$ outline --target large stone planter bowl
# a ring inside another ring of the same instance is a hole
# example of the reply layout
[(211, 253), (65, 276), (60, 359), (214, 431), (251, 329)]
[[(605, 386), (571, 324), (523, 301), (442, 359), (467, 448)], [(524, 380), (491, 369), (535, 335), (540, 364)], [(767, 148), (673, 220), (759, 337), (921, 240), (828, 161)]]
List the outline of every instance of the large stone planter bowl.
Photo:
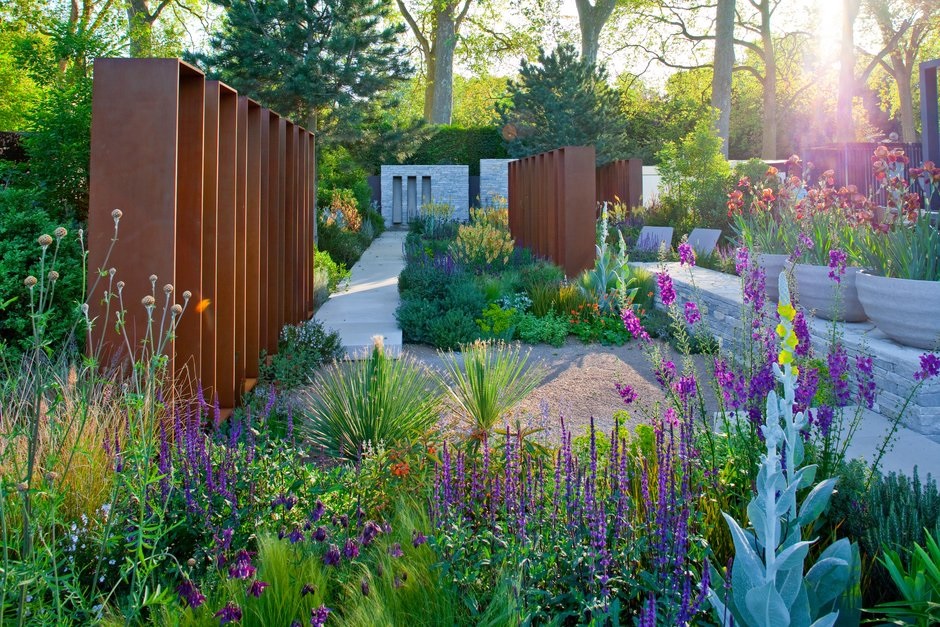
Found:
[[(829, 320), (837, 320), (849, 322), (858, 322), (866, 320), (867, 316), (858, 296), (856, 281), (860, 269), (856, 267), (848, 267), (841, 277), (841, 282), (837, 284), (829, 276), (830, 268), (826, 266), (802, 264), (795, 264), (794, 275), (800, 305), (806, 310), (814, 312), (817, 317)], [(837, 293), (841, 295), (841, 303), (837, 297)]]
[(936, 349), (940, 340), (940, 282), (881, 277), (861, 272), (857, 278), (858, 295), (866, 313), (879, 330), (900, 344), (925, 349)]
[(788, 254), (759, 254), (757, 257), (757, 265), (764, 270), (766, 281), (766, 286), (765, 291), (768, 299), (774, 303), (777, 303), (779, 299), (778, 278), (780, 273), (789, 270)]

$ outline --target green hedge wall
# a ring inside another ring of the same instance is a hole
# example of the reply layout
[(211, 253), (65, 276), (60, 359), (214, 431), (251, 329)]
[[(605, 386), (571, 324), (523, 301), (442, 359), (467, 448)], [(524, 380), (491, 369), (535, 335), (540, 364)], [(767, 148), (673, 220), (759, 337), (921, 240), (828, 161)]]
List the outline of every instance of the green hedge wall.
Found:
[(445, 164), (468, 165), (470, 176), (479, 176), (479, 163), (480, 159), (501, 158), (509, 158), (498, 127), (477, 127), (441, 126), (436, 128), (427, 140), (420, 144), (412, 156), (407, 160), (407, 164), (422, 164), (441, 165)]

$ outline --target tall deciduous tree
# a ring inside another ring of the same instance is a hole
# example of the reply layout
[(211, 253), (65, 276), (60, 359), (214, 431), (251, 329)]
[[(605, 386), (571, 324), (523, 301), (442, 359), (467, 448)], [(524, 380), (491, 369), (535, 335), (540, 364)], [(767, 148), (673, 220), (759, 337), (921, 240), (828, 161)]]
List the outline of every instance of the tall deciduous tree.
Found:
[(578, 15), (581, 38), (581, 59), (590, 64), (596, 64), (599, 47), (600, 34), (612, 15), (619, 0), (579, 0), (575, 0)]
[(500, 105), (508, 153), (515, 158), (570, 145), (595, 145), (598, 163), (604, 163), (616, 158), (623, 130), (617, 93), (609, 86), (605, 69), (582, 60), (573, 45), (558, 46), (551, 54), (540, 53), (537, 62), (531, 64), (523, 59), (518, 80), (511, 82), (508, 91), (511, 105)]
[(459, 33), (474, 0), (431, 0), (414, 10), (410, 10), (403, 0), (396, 0), (399, 10), (417, 40), (424, 61), (425, 73), (425, 94), (424, 115), (426, 121), (436, 124), (450, 124), (453, 110), (453, 72), (455, 51), (457, 46)]
[(365, 108), (365, 102), (389, 90), (410, 71), (405, 51), (396, 41), (404, 28), (392, 25), (392, 9), (388, 0), (214, 0), (226, 9), (222, 27), (211, 36), (212, 54), (199, 57), (213, 73), (241, 92), (249, 95), (282, 114), (304, 122), (311, 129), (320, 128), (322, 123), (343, 121), (358, 115), (357, 109)]
[(861, 5), (861, 0), (843, 0), (842, 22), (841, 26), (842, 36), (840, 47), (840, 66), (838, 99), (836, 112), (835, 139), (840, 142), (849, 142), (854, 141), (856, 136), (853, 115), (853, 105), (856, 89), (856, 56), (854, 32)]
[(875, 61), (890, 75), (897, 85), (902, 136), (904, 142), (917, 142), (917, 137), (912, 82), (917, 69), (921, 47), (931, 32), (940, 27), (940, 3), (935, 0), (866, 0), (865, 5), (880, 31), (884, 48), (882, 52), (875, 56)]
[(732, 84), (732, 77), (735, 59), (734, 48), (735, 0), (717, 0), (715, 31), (714, 57), (711, 98), (711, 105), (718, 113), (716, 122), (718, 135), (722, 140), (721, 152), (727, 159), (730, 134), (730, 119)]

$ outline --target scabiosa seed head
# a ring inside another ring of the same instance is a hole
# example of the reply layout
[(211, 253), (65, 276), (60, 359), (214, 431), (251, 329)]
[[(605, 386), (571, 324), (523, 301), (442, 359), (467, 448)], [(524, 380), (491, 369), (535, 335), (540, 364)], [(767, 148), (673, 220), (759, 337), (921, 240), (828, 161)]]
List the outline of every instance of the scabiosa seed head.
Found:
[(174, 286), (172, 284), (168, 283), (163, 286), (163, 290), (166, 295), (167, 295), (171, 294), (174, 290)]
[(156, 302), (154, 297), (150, 295), (146, 295), (148, 296), (143, 297), (141, 301), (142, 305), (147, 308), (151, 308), (154, 307)]
[(176, 315), (177, 316), (181, 315), (183, 311), (183, 307), (182, 306), (178, 304), (174, 304), (171, 309), (172, 314)]
[(38, 243), (42, 248), (46, 248), (53, 243), (53, 237), (47, 234), (43, 234), (37, 239)]
[(183, 295), (184, 301), (188, 301), (191, 297), (192, 295), (191, 291), (187, 290), (183, 292)]
[(60, 277), (60, 275), (57, 271), (53, 270), (50, 270), (47, 276), (48, 280), (53, 283), (57, 281)]
[(111, 213), (111, 215), (115, 223), (116, 226), (123, 215), (123, 212), (119, 209), (114, 209)]
[(29, 275), (24, 280), (24, 285), (29, 289), (34, 288), (38, 284), (38, 280), (35, 276)]
[(151, 283), (154, 287), (158, 279), (158, 276), (152, 273), (149, 277), (149, 280)]

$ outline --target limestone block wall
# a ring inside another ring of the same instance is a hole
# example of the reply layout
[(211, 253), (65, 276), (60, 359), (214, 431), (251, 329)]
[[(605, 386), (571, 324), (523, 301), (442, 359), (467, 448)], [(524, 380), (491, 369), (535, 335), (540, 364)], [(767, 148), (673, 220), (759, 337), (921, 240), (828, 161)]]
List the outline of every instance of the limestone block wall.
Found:
[(382, 165), (381, 170), (381, 193), (382, 203), (381, 210), (386, 225), (405, 224), (416, 215), (421, 205), (426, 202), (445, 203), (454, 206), (454, 219), (465, 221), (469, 219), (469, 166), (463, 165)]
[(508, 172), (509, 164), (516, 159), (480, 159), (480, 200), (483, 207), (494, 203), (495, 199), (500, 198), (506, 203), (508, 196)]
[[(856, 323), (839, 323), (844, 345), (851, 361), (857, 354), (870, 355), (873, 359), (873, 370), (877, 391), (875, 411), (890, 420), (895, 419), (913, 390), (917, 389), (905, 411), (903, 423), (914, 431), (930, 436), (940, 436), (940, 380), (934, 379), (918, 386), (913, 374), (920, 369), (919, 359), (924, 350), (899, 345), (888, 338), (869, 322)], [(692, 299), (698, 304), (709, 330), (721, 343), (724, 351), (741, 350), (744, 338), (741, 320), (742, 297), (739, 278), (703, 268), (693, 269), (694, 283), (687, 268), (680, 267), (678, 263), (670, 263), (665, 266), (673, 281), (680, 304)], [(817, 355), (826, 355), (832, 331), (832, 322), (809, 317), (808, 322), (812, 343)], [(657, 264), (636, 263), (631, 265), (641, 266), (652, 272), (658, 271)], [(657, 307), (663, 307), (657, 296)]]

